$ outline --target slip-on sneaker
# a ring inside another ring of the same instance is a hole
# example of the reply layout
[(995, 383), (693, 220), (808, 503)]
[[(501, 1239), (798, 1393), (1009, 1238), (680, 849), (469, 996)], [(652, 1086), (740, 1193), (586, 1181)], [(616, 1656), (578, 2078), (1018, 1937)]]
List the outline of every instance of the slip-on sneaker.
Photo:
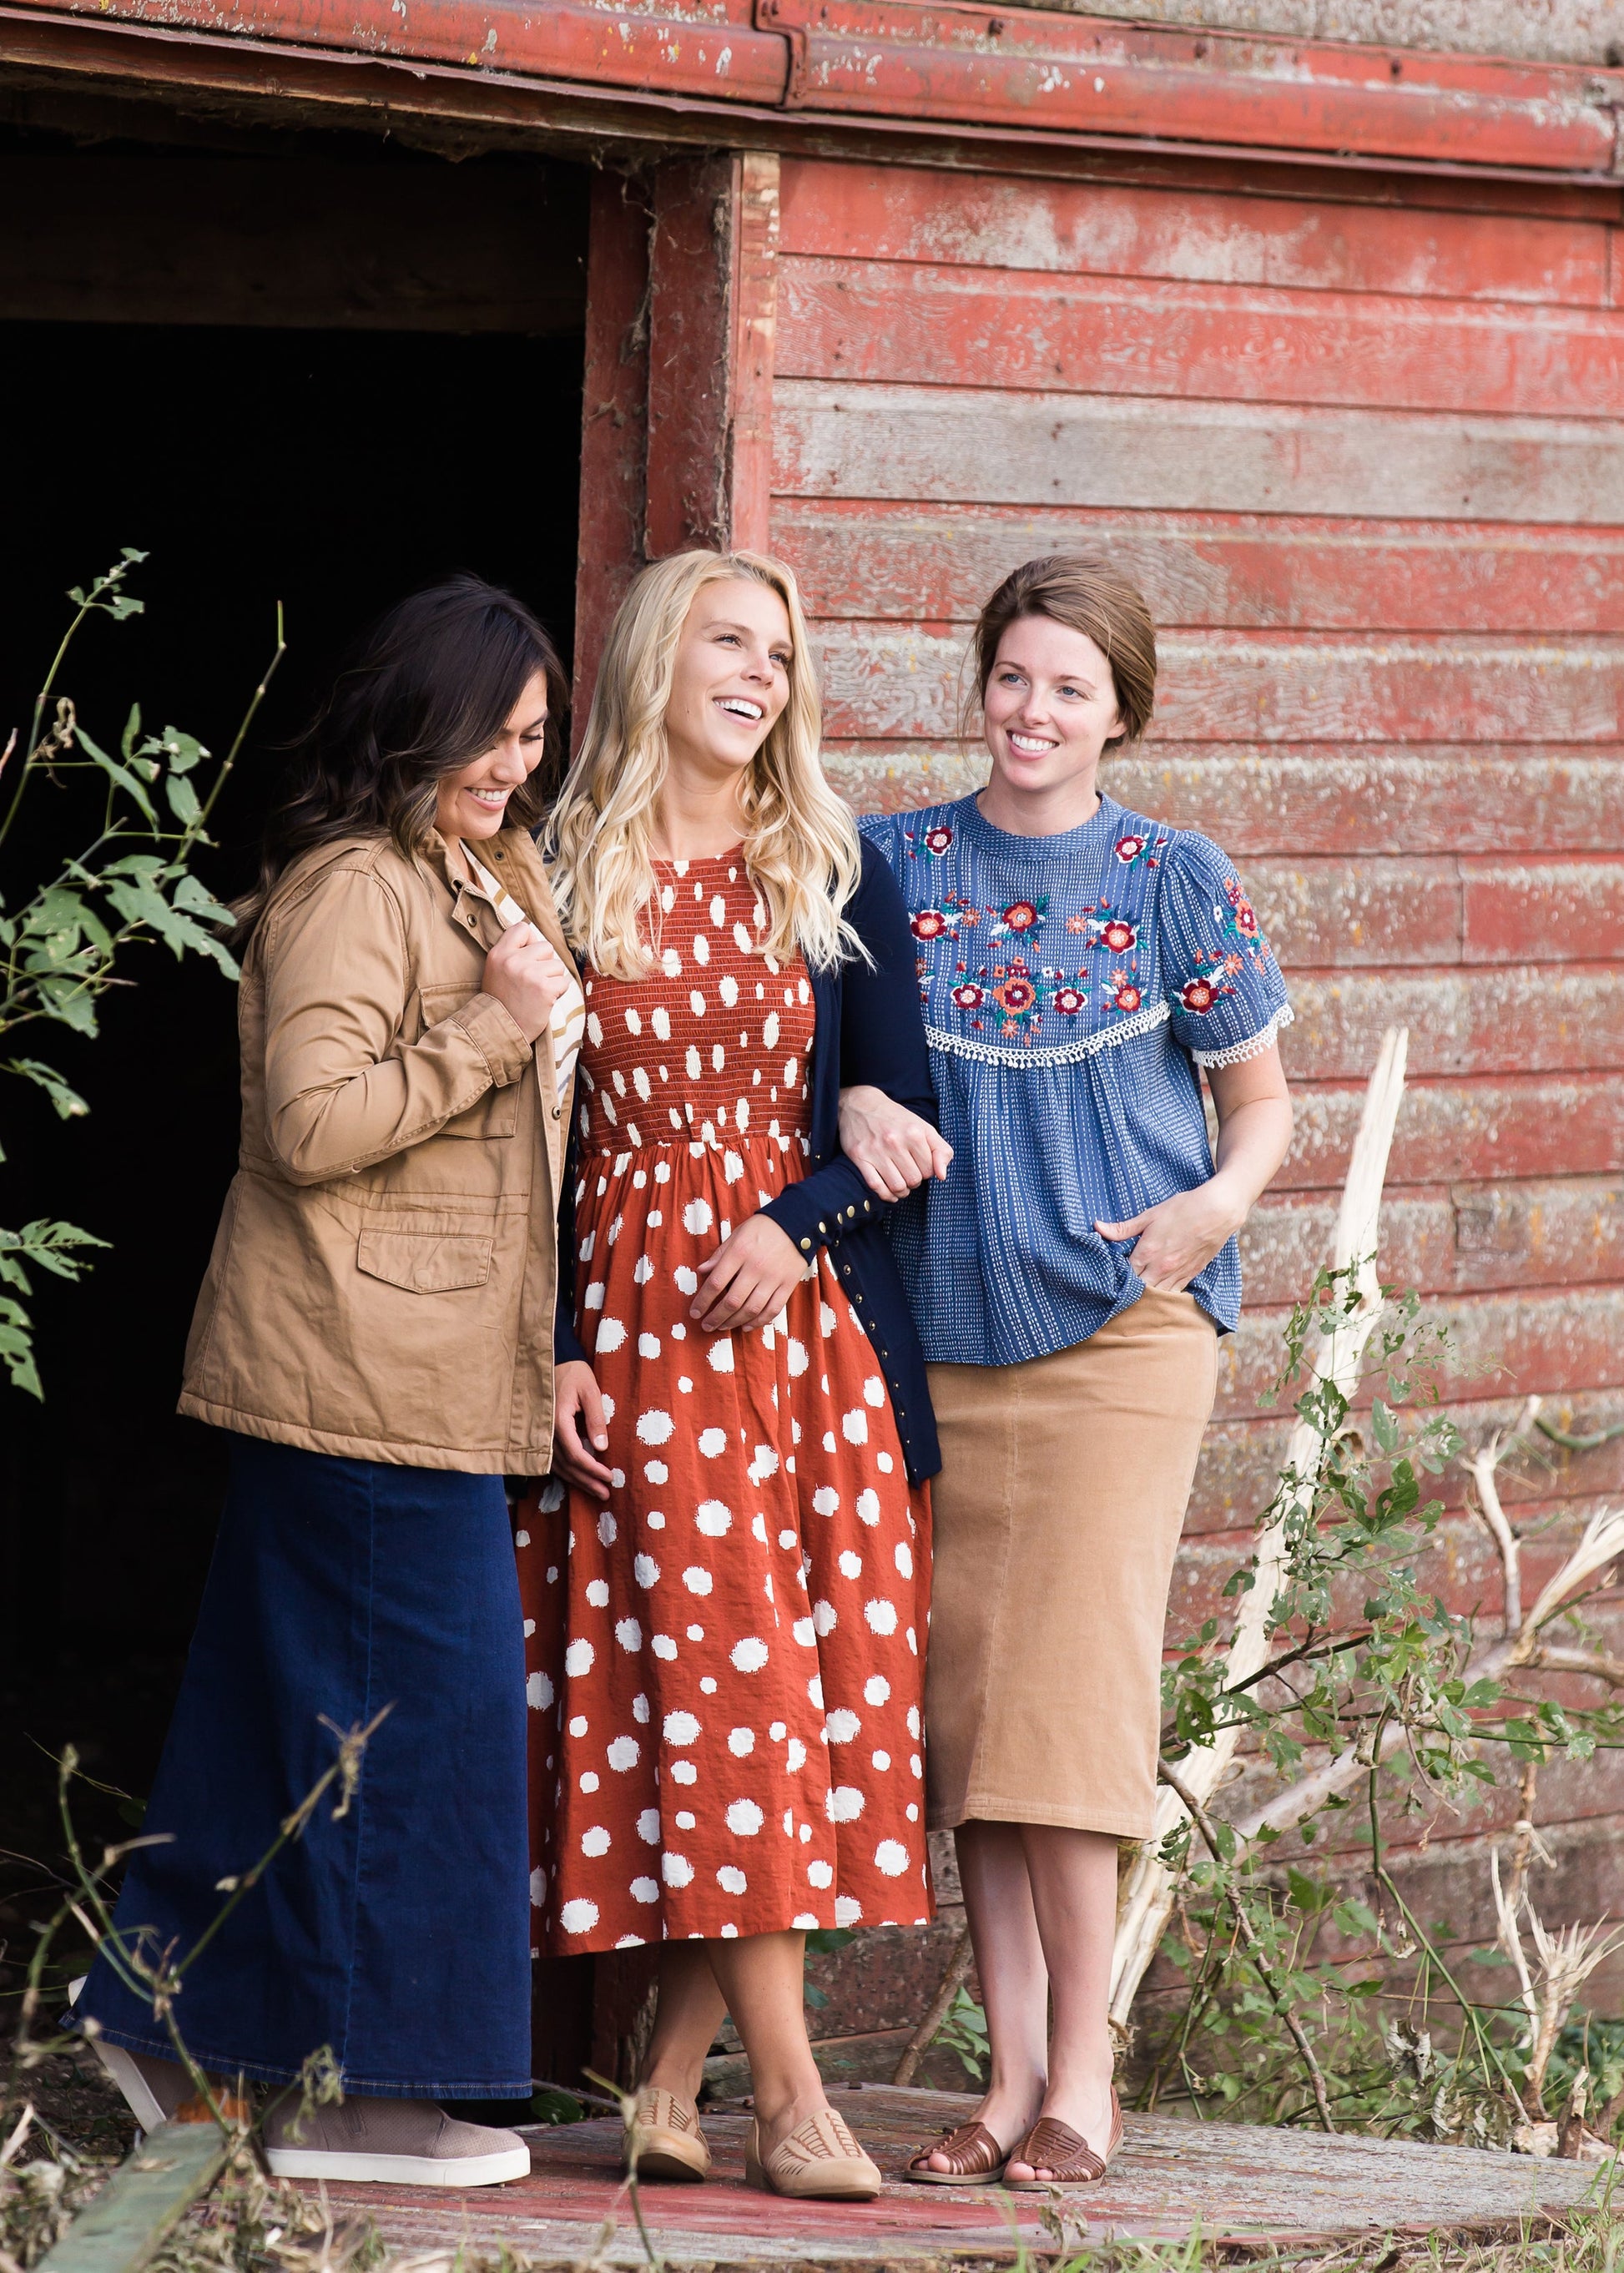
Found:
[(513, 2131), (459, 2121), (448, 2116), (432, 2100), (350, 2098), (339, 2105), (313, 2109), (301, 2119), (290, 2095), (266, 2118), (265, 2142), (268, 2168), (274, 2176), (351, 2183), (371, 2181), (423, 2187), (459, 2187), (495, 2184), (526, 2177), (530, 2170), (530, 2149)]

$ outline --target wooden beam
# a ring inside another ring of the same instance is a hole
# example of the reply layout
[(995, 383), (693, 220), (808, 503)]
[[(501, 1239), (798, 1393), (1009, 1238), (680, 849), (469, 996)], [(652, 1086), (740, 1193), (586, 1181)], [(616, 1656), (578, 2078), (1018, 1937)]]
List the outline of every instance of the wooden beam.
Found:
[(210, 2188), (222, 2171), (232, 2142), (213, 2121), (162, 2126), (135, 2149), (35, 2269), (35, 2273), (138, 2273), (154, 2256), (191, 2205)]

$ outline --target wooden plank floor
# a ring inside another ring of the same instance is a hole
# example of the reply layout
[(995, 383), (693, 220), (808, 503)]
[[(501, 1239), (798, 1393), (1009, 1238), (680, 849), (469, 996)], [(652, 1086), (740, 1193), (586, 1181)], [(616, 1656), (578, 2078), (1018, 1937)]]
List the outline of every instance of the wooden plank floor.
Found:
[[(1595, 2169), (1489, 2152), (1129, 2115), (1124, 2146), (1102, 2187), (1067, 2195), (1068, 2240), (1186, 2236), (1196, 2225), (1207, 2239), (1308, 2245), (1374, 2229), (1490, 2232), (1513, 2227), (1529, 2212), (1562, 2213), (1590, 2196)], [(1009, 2259), (1019, 2246), (1052, 2254), (1056, 2239), (1039, 2224), (1048, 2196), (892, 2183), (873, 2205), (793, 2204), (745, 2187), (742, 2165), (748, 2113), (736, 2104), (704, 2113), (717, 2168), (705, 2186), (650, 2185), (643, 2191), (644, 2212), (661, 2256), (671, 2265), (918, 2265), (945, 2259)], [(371, 2186), (328, 2188), (333, 2205), (372, 2215), (389, 2244), (416, 2250), (460, 2243), (491, 2251), (502, 2242), (539, 2263), (638, 2264), (644, 2257), (620, 2181), (618, 2125), (600, 2120), (527, 2134), (534, 2162), (529, 2179), (464, 2194)], [(890, 2179), (922, 2140), (974, 2105), (964, 2096), (868, 2085), (838, 2089), (831, 2095)], [(600, 2256), (594, 2242), (609, 2218), (615, 2233)]]

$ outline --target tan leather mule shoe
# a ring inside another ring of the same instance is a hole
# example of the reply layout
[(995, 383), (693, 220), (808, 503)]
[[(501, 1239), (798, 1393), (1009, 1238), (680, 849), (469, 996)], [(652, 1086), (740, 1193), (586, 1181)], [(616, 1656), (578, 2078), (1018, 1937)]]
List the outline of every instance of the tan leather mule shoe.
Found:
[(702, 2131), (695, 2104), (658, 2087), (644, 2087), (638, 2091), (632, 2121), (627, 2126), (627, 2167), (631, 2169), (634, 2134), (636, 2146), (636, 2173), (639, 2179), (689, 2182), (704, 2180), (710, 2172), (711, 2157)]
[(760, 2152), (760, 2126), (753, 2122), (747, 2151), (746, 2174), (748, 2184), (777, 2194), (801, 2199), (868, 2201), (876, 2198), (883, 2186), (882, 2173), (857, 2142), (840, 2114), (826, 2107), (797, 2127), (765, 2159)]

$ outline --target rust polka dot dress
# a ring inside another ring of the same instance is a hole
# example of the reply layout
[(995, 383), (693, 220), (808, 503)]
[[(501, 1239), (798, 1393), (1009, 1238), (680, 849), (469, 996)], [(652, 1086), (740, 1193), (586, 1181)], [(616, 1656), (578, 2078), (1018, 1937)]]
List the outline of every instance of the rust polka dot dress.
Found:
[(804, 1173), (815, 1012), (806, 971), (749, 950), (764, 919), (739, 855), (658, 866), (659, 968), (638, 984), (586, 971), (575, 1227), (577, 1324), (608, 1407), (613, 1491), (605, 1505), (573, 1492), (552, 1511), (535, 1496), (521, 1512), (517, 1537), (528, 1641), (536, 1940), (552, 1954), (601, 1950), (677, 1937), (733, 1938), (793, 1927), (924, 1923), (932, 1913), (925, 1851), (921, 1709), (929, 1572), (929, 1488), (911, 1486), (880, 1366), (825, 1255), (769, 1326), (743, 1334), (708, 1335), (688, 1319), (699, 1268), (730, 1231)]

